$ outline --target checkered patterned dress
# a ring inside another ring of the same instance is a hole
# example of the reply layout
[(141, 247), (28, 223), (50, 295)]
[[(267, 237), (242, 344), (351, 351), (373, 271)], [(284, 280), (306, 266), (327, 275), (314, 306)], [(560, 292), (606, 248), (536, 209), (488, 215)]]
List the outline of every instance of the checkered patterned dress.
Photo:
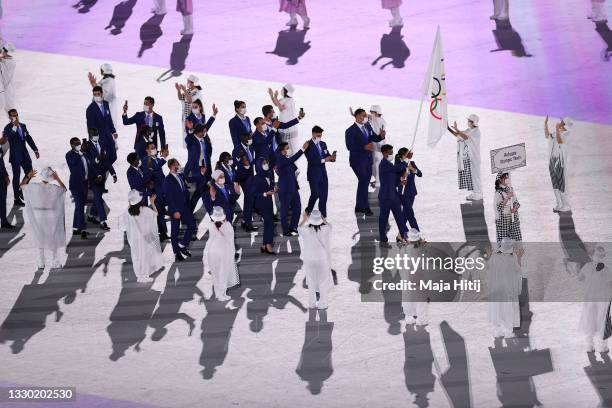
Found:
[[(520, 220), (518, 211), (513, 214), (505, 214), (504, 212), (503, 199), (505, 198), (505, 194), (511, 192), (511, 189), (507, 187), (508, 188), (497, 190), (496, 194), (499, 194), (501, 201), (496, 205), (497, 215), (495, 223), (496, 225), (496, 239), (498, 243), (507, 237), (515, 241), (522, 241), (522, 237), (520, 225)], [(515, 199), (514, 204), (518, 209), (520, 207), (520, 203)]]
[(562, 191), (560, 192), (565, 192), (565, 180), (564, 169), (561, 158), (560, 156), (551, 156), (549, 163), (549, 171), (552, 184), (553, 188)]
[(464, 155), (463, 162), (464, 170), (458, 170), (458, 181), (459, 189), (466, 189), (473, 192), (473, 183), (471, 169), (471, 161), (468, 157)]

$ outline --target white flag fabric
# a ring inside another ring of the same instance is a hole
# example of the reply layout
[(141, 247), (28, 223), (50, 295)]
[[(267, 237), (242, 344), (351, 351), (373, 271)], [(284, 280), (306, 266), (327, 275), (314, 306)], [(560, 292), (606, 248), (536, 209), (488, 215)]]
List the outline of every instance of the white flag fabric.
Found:
[(422, 87), (422, 93), (429, 102), (428, 108), (429, 114), (429, 122), (427, 143), (429, 147), (435, 146), (442, 136), (447, 130), (448, 116), (444, 63), (444, 59), (440, 28), (438, 25), (435, 40), (427, 72)]

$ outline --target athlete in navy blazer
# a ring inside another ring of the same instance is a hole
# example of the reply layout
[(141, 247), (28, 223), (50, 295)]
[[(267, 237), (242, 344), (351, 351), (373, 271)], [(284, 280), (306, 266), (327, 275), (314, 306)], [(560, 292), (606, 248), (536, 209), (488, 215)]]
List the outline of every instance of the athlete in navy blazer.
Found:
[(234, 106), (236, 114), (229, 122), (229, 128), (234, 148), (238, 146), (241, 142), (242, 135), (245, 133), (252, 133), (252, 130), (250, 118), (246, 114), (246, 102), (236, 100), (234, 102)]
[(106, 224), (107, 218), (105, 208), (105, 203), (103, 197), (105, 188), (106, 174), (110, 172), (116, 184), (117, 178), (112, 162), (110, 160), (106, 150), (94, 132), (90, 138), (90, 140), (83, 144), (82, 150), (89, 160), (91, 164), (91, 172), (89, 176), (90, 180), (90, 186), (93, 196), (93, 205), (90, 210), (90, 216), (87, 221), (96, 223), (95, 217), (98, 217), (101, 229), (106, 230), (110, 229)]
[(274, 254), (273, 248), (274, 232), (273, 195), (275, 191), (275, 185), (273, 175), (267, 159), (260, 159), (255, 162), (256, 167), (255, 184), (254, 190), (256, 206), (260, 213), (263, 219), (264, 228), (262, 246), (260, 249), (262, 253)]
[(233, 222), (234, 212), (237, 200), (240, 195), (233, 183), (229, 183), (222, 170), (216, 170), (213, 174), (213, 179), (209, 184), (209, 192), (204, 195), (204, 204), (208, 213), (211, 214), (215, 206), (219, 206), (223, 208), (227, 220), (231, 223)]
[[(200, 125), (204, 126), (206, 131), (206, 135), (208, 136), (208, 132), (214, 123), (218, 111), (217, 107), (213, 103), (213, 115), (206, 121), (206, 116), (202, 113), (199, 118), (192, 112), (186, 117), (185, 122), (185, 126), (186, 134), (185, 141), (187, 149), (189, 149), (193, 143), (197, 141), (194, 133), (197, 126)], [(192, 103), (192, 108), (197, 109), (202, 109), (201, 104), (198, 99)]]
[(184, 169), (184, 173), (189, 176), (198, 173), (199, 175), (201, 167), (206, 167), (204, 177), (199, 180), (196, 184), (196, 189), (191, 198), (191, 208), (193, 209), (197, 206), (197, 201), (205, 194), (206, 184), (212, 172), (211, 163), (211, 159), (213, 151), (211, 140), (205, 132), (205, 127), (202, 125), (197, 125), (194, 132), (195, 134), (195, 141), (191, 143), (188, 149), (188, 159)]
[(349, 160), (350, 165), (358, 180), (358, 186), (356, 196), (355, 212), (369, 215), (373, 214), (370, 208), (368, 198), (368, 188), (372, 174), (373, 157), (372, 153), (375, 148), (373, 142), (379, 142), (385, 138), (385, 131), (381, 130), (380, 135), (376, 134), (367, 122), (367, 113), (361, 108), (354, 111), (355, 123), (348, 128), (345, 132), (345, 144), (350, 153)]
[(106, 152), (109, 163), (113, 164), (117, 158), (115, 140), (117, 136), (115, 127), (112, 118), (108, 102), (102, 99), (102, 89), (99, 85), (92, 88), (94, 99), (87, 108), (86, 113), (87, 129), (96, 129), (100, 138), (100, 143)]
[(254, 151), (251, 145), (251, 135), (245, 132), (242, 136), (242, 143), (235, 147), (232, 153), (233, 159), (236, 166), (236, 179), (242, 187), (244, 197), (243, 202), (243, 222), (242, 227), (248, 232), (257, 230), (258, 228), (252, 225), (252, 212), (255, 204), (254, 189), (255, 185), (254, 174), (255, 161), (254, 156)]
[(328, 150), (326, 143), (321, 140), (323, 129), (318, 126), (314, 126), (312, 130), (312, 139), (308, 142), (309, 146), (305, 152), (308, 163), (307, 172), (307, 178), (310, 188), (310, 195), (307, 206), (305, 210), (309, 215), (318, 199), (318, 208), (324, 218), (327, 217), (326, 207), (328, 192), (328, 180), (325, 163), (328, 162), (335, 162), (336, 158), (335, 155), (331, 155)]
[[(290, 150), (290, 146), (286, 141), (279, 145), (276, 163), (276, 169), (278, 176), (278, 193), (280, 201), (280, 217), (282, 229), (285, 236), (297, 235), (297, 228), (301, 211), (301, 202), (299, 192), (299, 187), (296, 172), (298, 170), (295, 163), (304, 153), (310, 146), (309, 142), (305, 143), (299, 151), (293, 154)], [(288, 223), (288, 215), (290, 209), (291, 211), (291, 221)]]
[(7, 189), (10, 182), (10, 179), (4, 163), (4, 149), (9, 146), (5, 144), (7, 140), (3, 137), (0, 137), (0, 145), (6, 145), (4, 147), (0, 146), (0, 227), (10, 229), (15, 227), (8, 222), (6, 215), (6, 207)]
[(69, 188), (74, 201), (73, 235), (81, 235), (82, 238), (87, 238), (85, 215), (85, 204), (87, 196), (90, 175), (92, 171), (90, 160), (81, 150), (82, 144), (79, 138), (74, 137), (70, 139), (71, 150), (66, 153), (65, 158), (70, 171)]
[(38, 149), (25, 124), (20, 123), (17, 110), (11, 109), (9, 112), (10, 123), (5, 126), (3, 133), (3, 137), (8, 141), (10, 146), (9, 153), (9, 163), (11, 164), (13, 177), (13, 187), (15, 202), (16, 205), (23, 205), (22, 197), (22, 193), (19, 186), (20, 182), (21, 168), (27, 175), (32, 168), (32, 161), (28, 151), (26, 145), (30, 147), (34, 152), (36, 159), (40, 157)]
[[(154, 106), (155, 102), (153, 97), (147, 96), (144, 100), (144, 107), (147, 109), (136, 113), (132, 116), (128, 117), (127, 112), (128, 108), (127, 101), (123, 108), (122, 122), (124, 126), (135, 124), (137, 129), (134, 146), (135, 149), (140, 135), (139, 131), (142, 127), (147, 126), (151, 129), (151, 141), (154, 142), (158, 149), (164, 149), (168, 147), (166, 141), (165, 131), (163, 117), (154, 111)], [(140, 153), (139, 157), (144, 157)]]
[(379, 221), (379, 236), (380, 242), (388, 242), (386, 231), (390, 212), (392, 212), (396, 222), (401, 238), (397, 241), (404, 241), (407, 237), (408, 232), (404, 218), (401, 210), (400, 195), (397, 189), (397, 180), (405, 171), (407, 167), (407, 163), (401, 162), (394, 164), (388, 159), (393, 159), (393, 146), (386, 144), (381, 147), (381, 151), (384, 157), (379, 164), (379, 176), (380, 186), (378, 196), (380, 208)]
[(128, 183), (131, 190), (136, 190), (140, 192), (143, 198), (143, 202), (147, 202), (150, 195), (148, 188), (151, 180), (153, 176), (153, 172), (143, 171), (141, 168), (141, 161), (135, 152), (128, 153), (127, 160), (130, 166), (129, 166), (126, 172)]
[(399, 186), (401, 197), (402, 212), (405, 220), (409, 223), (410, 227), (419, 231), (420, 231), (413, 209), (413, 205), (417, 194), (416, 181), (416, 177), (422, 177), (422, 173), (415, 163), (414, 161), (409, 161), (409, 160), (412, 156), (412, 152), (410, 152), (405, 148), (403, 153), (401, 148), (399, 153), (406, 156), (405, 160), (409, 162), (410, 167), (408, 173), (408, 177), (405, 186)]
[(166, 211), (165, 209), (166, 201), (163, 186), (165, 176), (163, 171), (163, 167), (166, 163), (166, 158), (168, 154), (168, 150), (163, 150), (161, 153), (162, 157), (158, 157), (158, 153), (155, 144), (151, 142), (147, 146), (147, 157), (142, 160), (141, 169), (146, 174), (150, 174), (150, 179), (147, 186), (149, 194), (154, 194), (158, 197), (155, 201), (155, 205), (158, 213), (157, 218), (158, 230), (161, 242), (162, 241), (169, 239), (165, 220)]

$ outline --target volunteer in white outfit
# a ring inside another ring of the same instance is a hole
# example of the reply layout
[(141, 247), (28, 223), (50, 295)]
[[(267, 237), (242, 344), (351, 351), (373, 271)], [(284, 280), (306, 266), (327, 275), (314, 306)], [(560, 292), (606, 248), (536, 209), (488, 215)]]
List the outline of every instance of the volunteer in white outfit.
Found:
[[(386, 129), (387, 125), (385, 119), (382, 118), (382, 109), (380, 105), (372, 105), (370, 109), (369, 122), (371, 126), (374, 131), (374, 133), (379, 134), (382, 129)], [(376, 187), (380, 187), (379, 172), (379, 165), (383, 157), (381, 151), (381, 147), (385, 142), (374, 142), (375, 149), (373, 153), (373, 171), (374, 183)]]
[(210, 273), (212, 277), (214, 291), (216, 298), (220, 301), (225, 301), (231, 299), (226, 293), (227, 289), (239, 284), (239, 277), (235, 261), (235, 253), (234, 230), (230, 222), (226, 221), (226, 216), (223, 208), (219, 206), (215, 206), (210, 217), (206, 222), (209, 235), (204, 251), (203, 256), (204, 273)]
[(522, 282), (522, 277), (521, 270), (513, 241), (505, 237), (491, 255), (487, 264), (487, 273), (488, 279), (487, 283), (489, 306), (488, 318), (490, 323), (493, 327), (494, 337), (514, 337), (513, 328), (520, 326), (520, 319), (519, 298)]
[(591, 14), (586, 17), (594, 22), (604, 22), (608, 20), (607, 13), (605, 7), (605, 0), (591, 0), (591, 4), (592, 8)]
[(123, 220), (124, 228), (127, 234), (127, 238), (130, 249), (133, 268), (138, 282), (152, 282), (151, 274), (161, 269), (164, 265), (164, 260), (162, 254), (157, 224), (157, 212), (155, 204), (156, 195), (150, 196), (150, 207), (143, 200), (142, 194), (137, 190), (133, 189), (128, 194), (129, 207), (127, 213), (123, 215)]
[(202, 89), (199, 82), (199, 78), (193, 74), (188, 76), (186, 85), (175, 83), (175, 87), (179, 101), (181, 102), (182, 107), (181, 126), (183, 134), (183, 146), (186, 147), (185, 140), (187, 133), (185, 122), (186, 118), (192, 113), (192, 102), (197, 100), (204, 101), (201, 91)]
[[(612, 290), (612, 249), (609, 243), (606, 247), (599, 242), (595, 247), (591, 262), (586, 263), (582, 268), (578, 274), (578, 279), (584, 282), (585, 286), (584, 299), (580, 318), (579, 329), (586, 335), (586, 348), (588, 352), (595, 351), (595, 345), (597, 346), (600, 352), (607, 352), (608, 348), (604, 338), (604, 332), (606, 324), (608, 309), (610, 305), (610, 294)], [(599, 344), (594, 344), (595, 340)]]
[[(273, 93), (271, 89), (267, 89), (273, 103), (279, 108), (279, 115), (278, 120), (282, 123), (286, 123), (296, 118), (298, 114), (294, 98), (295, 90), (292, 84), (285, 84), (281, 91), (282, 98), (278, 99), (279, 92), (277, 91)], [(291, 150), (296, 152), (301, 149), (302, 144), (298, 139), (298, 125), (293, 126), (285, 129), (278, 129), (281, 137), (281, 142), (285, 142), (289, 143)]]
[(483, 200), (482, 192), (480, 170), (480, 142), (479, 117), (472, 113), (468, 118), (468, 128), (460, 132), (455, 121), (453, 127), (447, 129), (457, 138), (458, 148), (458, 153), (457, 157), (459, 189), (466, 189), (472, 193), (465, 198), (468, 200)]
[(15, 51), (15, 48), (12, 43), (0, 39), (1, 42), (0, 47), (0, 107), (7, 112), (11, 109), (16, 108), (15, 104), (14, 81), (14, 76), (16, 67), (16, 63), (11, 53)]
[[(298, 229), (298, 237), (306, 280), (308, 286), (309, 298), (309, 308), (327, 309), (328, 305), (328, 298), (332, 280), (331, 263), (331, 252), (330, 245), (332, 226), (323, 220), (319, 210), (312, 210), (309, 216), (305, 213)], [(319, 294), (319, 299), (317, 302), (316, 295), (317, 291)]]
[(554, 212), (567, 212), (571, 211), (568, 194), (568, 163), (569, 161), (567, 143), (573, 123), (572, 119), (568, 117), (563, 118), (560, 122), (555, 125), (555, 132), (554, 134), (549, 131), (548, 120), (548, 115), (545, 120), (545, 136), (549, 141), (549, 171), (552, 185), (556, 200), (556, 205), (553, 209)]
[(109, 63), (105, 63), (100, 66), (101, 78), (98, 82), (92, 72), (88, 73), (88, 78), (92, 87), (101, 86), (103, 90), (103, 98), (109, 105), (113, 124), (117, 125), (119, 123), (117, 115), (118, 109), (118, 102), (116, 92), (115, 78), (112, 67)]
[(492, 16), (490, 16), (490, 20), (509, 20), (509, 0), (493, 0), (494, 11)]
[[(44, 269), (47, 264), (53, 269), (62, 267), (57, 258), (57, 250), (66, 246), (65, 213), (65, 200), (66, 187), (57, 174), (51, 167), (46, 167), (41, 170), (41, 183), (29, 183), (36, 174), (36, 170), (31, 170), (23, 179), (20, 186), (23, 192), (26, 205), (25, 210), (25, 219), (39, 252), (39, 269)], [(50, 264), (45, 261), (45, 249), (51, 252)], [(52, 184), (55, 180), (58, 185)]]

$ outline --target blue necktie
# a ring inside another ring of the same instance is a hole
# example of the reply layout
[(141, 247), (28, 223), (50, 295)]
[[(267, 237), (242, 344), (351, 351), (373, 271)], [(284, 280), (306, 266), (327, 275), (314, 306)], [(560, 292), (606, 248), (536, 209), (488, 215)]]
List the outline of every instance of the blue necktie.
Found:
[(177, 178), (179, 182), (179, 187), (180, 185), (181, 192), (184, 192), (184, 187), (183, 182), (180, 175), (177, 175)]
[(228, 194), (225, 188), (222, 188), (221, 190), (223, 193), (225, 197), (225, 199), (229, 201)]
[(206, 164), (207, 160), (206, 151), (206, 147), (205, 142), (206, 141), (202, 140), (200, 142), (201, 147), (202, 157), (203, 164)]
[(150, 115), (145, 113), (145, 119), (146, 117), (145, 121), (146, 125), (150, 127), (151, 126), (150, 121)]
[(23, 133), (23, 132), (20, 125), (19, 124), (17, 128), (18, 134), (19, 134), (22, 141), (25, 140)]
[(249, 147), (245, 148), (245, 150), (247, 154), (249, 159), (249, 163), (252, 163), (253, 159), (252, 155), (249, 148), (247, 148)]
[(362, 131), (362, 135), (363, 133), (366, 143), (368, 140), (368, 133), (366, 129), (365, 124), (361, 129)]
[(101, 113), (104, 118), (105, 115), (105, 111), (103, 103), (99, 105)]
[(98, 143), (95, 143), (94, 146), (96, 150), (98, 156), (100, 153), (100, 149)]
[(316, 146), (319, 152), (319, 154), (322, 160), (324, 158), (323, 155), (322, 149), (321, 148), (319, 144), (320, 143), (315, 143)]

